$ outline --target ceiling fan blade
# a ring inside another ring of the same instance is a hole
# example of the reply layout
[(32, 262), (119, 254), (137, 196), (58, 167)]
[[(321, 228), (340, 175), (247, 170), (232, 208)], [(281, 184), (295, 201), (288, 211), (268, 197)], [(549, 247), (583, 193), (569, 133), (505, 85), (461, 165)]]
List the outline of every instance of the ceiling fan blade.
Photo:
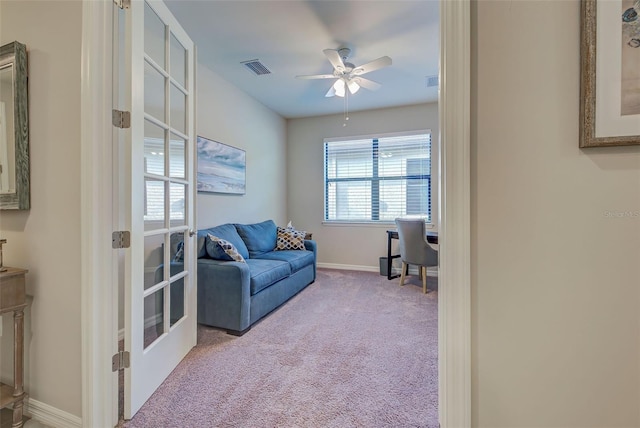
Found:
[(368, 63), (362, 65), (355, 68), (352, 73), (355, 75), (361, 75), (384, 67), (391, 66), (392, 62), (391, 58), (387, 56), (384, 56), (379, 58)]
[(380, 84), (371, 80), (365, 78), (359, 77), (358, 77), (353, 80), (361, 86), (369, 90), (374, 91), (378, 90), (381, 86)]
[(296, 78), (303, 79), (323, 79), (334, 78), (336, 77), (332, 74), (323, 74), (321, 75), (300, 75), (296, 76)]
[(325, 97), (332, 97), (336, 95), (336, 93), (335, 89), (332, 85), (328, 92), (325, 95)]
[(345, 69), (344, 63), (343, 63), (342, 59), (339, 54), (338, 51), (331, 49), (324, 49), (323, 52), (332, 65), (336, 71), (341, 72), (343, 72)]

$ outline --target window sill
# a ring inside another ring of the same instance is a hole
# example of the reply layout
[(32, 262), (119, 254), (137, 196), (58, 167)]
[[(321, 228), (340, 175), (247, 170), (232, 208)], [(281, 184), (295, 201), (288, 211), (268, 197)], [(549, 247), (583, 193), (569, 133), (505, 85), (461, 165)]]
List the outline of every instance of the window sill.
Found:
[[(323, 221), (322, 224), (323, 226), (334, 227), (371, 227), (387, 229), (391, 228), (395, 228), (395, 222), (391, 221), (387, 222), (373, 222), (359, 221), (355, 222), (343, 221)], [(434, 229), (435, 225), (432, 223), (426, 223), (426, 229)]]

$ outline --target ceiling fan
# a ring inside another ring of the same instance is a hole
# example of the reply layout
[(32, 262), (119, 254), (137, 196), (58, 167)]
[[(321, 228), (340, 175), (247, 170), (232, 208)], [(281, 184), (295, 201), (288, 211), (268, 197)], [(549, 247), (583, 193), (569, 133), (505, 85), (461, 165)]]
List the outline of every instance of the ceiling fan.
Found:
[(374, 91), (380, 88), (380, 84), (371, 80), (361, 77), (364, 74), (374, 71), (392, 64), (391, 58), (387, 56), (382, 57), (357, 67), (353, 64), (345, 61), (349, 58), (352, 49), (346, 48), (341, 48), (337, 50), (333, 49), (326, 49), (322, 51), (334, 68), (333, 74), (309, 75), (300, 75), (295, 77), (302, 79), (329, 79), (336, 78), (335, 82), (324, 97), (332, 97), (334, 96), (345, 97), (347, 88), (351, 94), (355, 94), (361, 87)]

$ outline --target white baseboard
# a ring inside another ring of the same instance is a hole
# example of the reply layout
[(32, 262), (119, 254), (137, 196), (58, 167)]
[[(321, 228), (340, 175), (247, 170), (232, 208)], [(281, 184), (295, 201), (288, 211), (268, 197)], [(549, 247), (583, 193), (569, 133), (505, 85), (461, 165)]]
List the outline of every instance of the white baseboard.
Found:
[(82, 428), (82, 420), (81, 418), (34, 399), (28, 398), (25, 403), (25, 414), (31, 417), (35, 421), (39, 422), (47, 426), (58, 428)]
[(320, 268), (343, 270), (363, 271), (372, 272), (378, 272), (380, 268), (373, 266), (351, 265), (342, 264), (326, 263), (317, 263), (317, 267)]
[[(348, 265), (344, 264), (326, 263), (317, 263), (317, 267), (320, 268), (332, 269), (343, 270), (366, 271), (367, 272), (379, 272), (379, 266)], [(427, 276), (438, 277), (438, 267), (432, 268), (427, 268)], [(410, 267), (409, 273), (413, 275), (418, 275), (417, 267)], [(399, 274), (399, 269), (395, 268), (391, 268), (398, 272)]]

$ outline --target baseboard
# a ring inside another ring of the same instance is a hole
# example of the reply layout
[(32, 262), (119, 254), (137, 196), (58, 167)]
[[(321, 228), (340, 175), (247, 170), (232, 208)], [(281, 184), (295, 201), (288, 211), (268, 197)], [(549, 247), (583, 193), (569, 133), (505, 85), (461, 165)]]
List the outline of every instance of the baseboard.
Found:
[(379, 267), (373, 266), (351, 265), (342, 264), (326, 263), (317, 263), (317, 268), (322, 268), (340, 270), (364, 271), (369, 272), (379, 272)]
[[(379, 266), (348, 265), (344, 264), (326, 263), (317, 263), (317, 267), (320, 268), (343, 270), (363, 271), (370, 272), (379, 272)], [(438, 267), (432, 268), (427, 268), (427, 276), (438, 277)], [(418, 271), (416, 267), (410, 267), (409, 273), (413, 275), (418, 275)]]
[(28, 398), (25, 404), (25, 414), (31, 417), (35, 421), (37, 421), (45, 425), (58, 428), (82, 428), (82, 420), (81, 418), (34, 399)]

